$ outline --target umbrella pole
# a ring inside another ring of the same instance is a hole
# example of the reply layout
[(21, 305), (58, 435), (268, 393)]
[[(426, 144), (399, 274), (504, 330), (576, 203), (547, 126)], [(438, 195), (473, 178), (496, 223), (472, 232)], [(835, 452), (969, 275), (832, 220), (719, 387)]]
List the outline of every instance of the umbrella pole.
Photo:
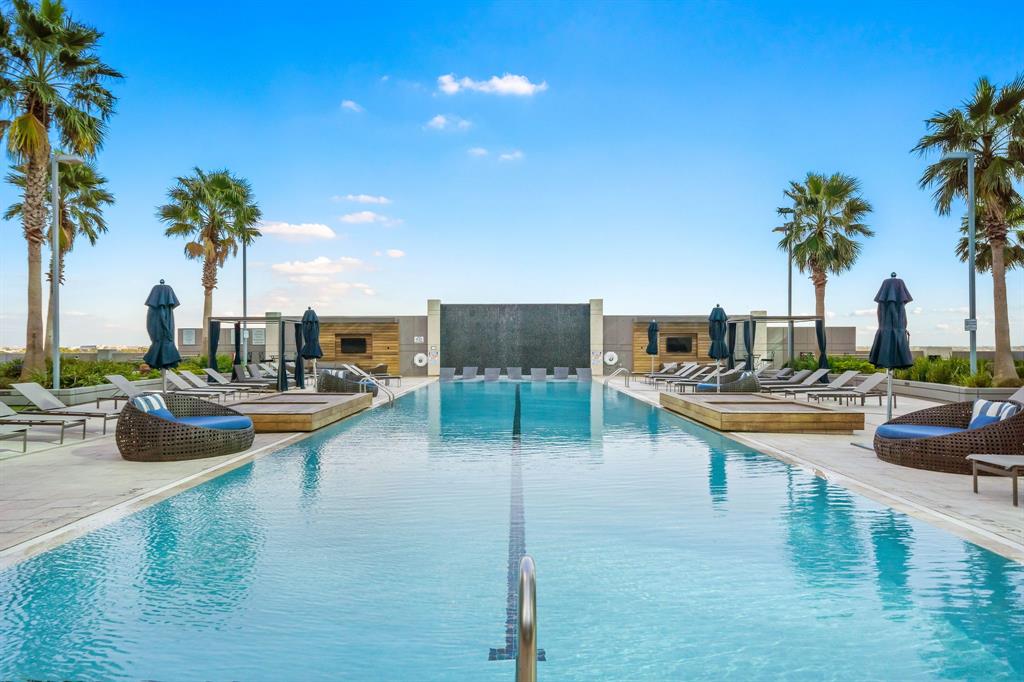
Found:
[(893, 395), (892, 374), (892, 370), (890, 367), (887, 371), (887, 417), (886, 422), (891, 421), (892, 417), (892, 399)]
[(162, 383), (162, 392), (165, 393), (167, 388), (166, 381), (166, 369), (162, 369), (161, 371)]
[(720, 394), (721, 386), (720, 360), (716, 358), (716, 370), (718, 370), (718, 374), (716, 375), (717, 383), (716, 392)]

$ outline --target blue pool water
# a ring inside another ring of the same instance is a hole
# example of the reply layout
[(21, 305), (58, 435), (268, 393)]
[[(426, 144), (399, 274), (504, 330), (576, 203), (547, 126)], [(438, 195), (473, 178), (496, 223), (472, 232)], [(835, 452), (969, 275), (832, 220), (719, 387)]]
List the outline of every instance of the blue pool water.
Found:
[(394, 408), (374, 410), (0, 573), (0, 679), (149, 680), (511, 680), (515, 662), (488, 658), (506, 647), (507, 564), (525, 546), (538, 565), (538, 641), (548, 660), (539, 664), (540, 680), (833, 680), (1023, 679), (1024, 669), (1024, 567), (855, 495), (715, 434), (596, 384), (521, 384), (518, 430), (514, 384), (433, 385), (400, 399)]

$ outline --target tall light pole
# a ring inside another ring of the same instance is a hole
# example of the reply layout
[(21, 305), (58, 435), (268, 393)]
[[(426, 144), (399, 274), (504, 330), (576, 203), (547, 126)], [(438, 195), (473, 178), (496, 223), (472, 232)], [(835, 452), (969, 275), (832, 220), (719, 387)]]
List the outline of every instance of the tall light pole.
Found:
[(241, 351), (242, 357), (235, 360), (244, 367), (247, 363), (248, 359), (248, 348), (247, 317), (247, 241), (243, 237), (242, 246), (242, 306), (243, 318), (241, 330), (242, 335), (241, 346)]
[(52, 366), (52, 386), (55, 391), (60, 388), (60, 364), (59, 305), (60, 235), (60, 204), (59, 181), (59, 163), (72, 165), (86, 163), (80, 156), (53, 153), (51, 157), (51, 197), (52, 219), (51, 242), (51, 290), (53, 319), (51, 324), (52, 336), (51, 344)]
[(967, 168), (968, 240), (969, 300), (969, 317), (964, 322), (965, 330), (969, 332), (970, 354), (970, 370), (973, 375), (977, 372), (977, 328), (975, 283), (976, 269), (976, 208), (975, 185), (975, 156), (973, 152), (965, 151), (947, 153), (942, 159), (947, 160), (967, 160)]
[(788, 361), (791, 367), (794, 362), (794, 324), (792, 318), (792, 293), (793, 271), (793, 265), (792, 260), (793, 256), (792, 249), (792, 242), (790, 241), (788, 245), (788, 296), (787, 315), (789, 318), (788, 322), (787, 343)]

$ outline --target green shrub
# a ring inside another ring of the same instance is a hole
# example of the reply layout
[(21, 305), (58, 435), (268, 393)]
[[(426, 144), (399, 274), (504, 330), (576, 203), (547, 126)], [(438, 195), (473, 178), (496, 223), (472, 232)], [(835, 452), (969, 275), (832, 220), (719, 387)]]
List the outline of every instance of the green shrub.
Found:
[(976, 374), (967, 376), (964, 381), (963, 386), (981, 388), (985, 388), (992, 387), (992, 375), (986, 370), (979, 369), (979, 370)]
[[(135, 380), (159, 377), (159, 372), (154, 370), (140, 371), (141, 363), (104, 360), (92, 361), (73, 358), (62, 358), (61, 367), (61, 388), (70, 388), (99, 385), (107, 383), (105, 376), (111, 374), (120, 374), (131, 380)], [(22, 364), (20, 360), (0, 364), (0, 388), (9, 388), (11, 383), (17, 382)], [(48, 359), (45, 371), (36, 371), (29, 375), (26, 381), (35, 382), (47, 387), (52, 386), (52, 364)]]
[[(876, 368), (871, 363), (864, 359), (852, 356), (836, 355), (838, 356), (829, 356), (829, 361), (832, 372), (841, 372), (855, 370), (865, 373), (875, 372)], [(808, 356), (799, 358), (788, 365), (797, 370), (802, 370), (807, 369), (814, 370), (818, 369), (818, 361), (817, 357)]]
[[(207, 367), (207, 355), (202, 355), (183, 358), (177, 369), (188, 370), (202, 375), (202, 370)], [(230, 373), (232, 369), (232, 355), (218, 354), (217, 361), (218, 371), (225, 373)]]

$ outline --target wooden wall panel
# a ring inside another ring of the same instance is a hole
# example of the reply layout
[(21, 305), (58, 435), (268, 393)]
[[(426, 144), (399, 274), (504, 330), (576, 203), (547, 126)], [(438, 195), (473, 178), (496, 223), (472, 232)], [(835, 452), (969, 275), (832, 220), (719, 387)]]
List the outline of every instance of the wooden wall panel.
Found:
[[(707, 322), (659, 322), (659, 354), (653, 358), (655, 370), (659, 368), (661, 363), (682, 362), (714, 362), (706, 355), (710, 344)], [(650, 372), (652, 357), (646, 354), (648, 322), (635, 322), (633, 329), (633, 372)], [(691, 353), (668, 353), (666, 349), (666, 339), (671, 336), (687, 336), (694, 336), (694, 342)]]
[[(346, 362), (355, 364), (366, 369), (381, 363), (386, 363), (390, 373), (399, 373), (399, 324), (395, 322), (380, 322), (378, 323), (322, 323), (320, 329), (320, 343), (324, 356), (322, 360), (331, 363)], [(338, 337), (362, 337), (367, 339), (367, 352), (363, 354), (341, 354), (337, 341)]]

